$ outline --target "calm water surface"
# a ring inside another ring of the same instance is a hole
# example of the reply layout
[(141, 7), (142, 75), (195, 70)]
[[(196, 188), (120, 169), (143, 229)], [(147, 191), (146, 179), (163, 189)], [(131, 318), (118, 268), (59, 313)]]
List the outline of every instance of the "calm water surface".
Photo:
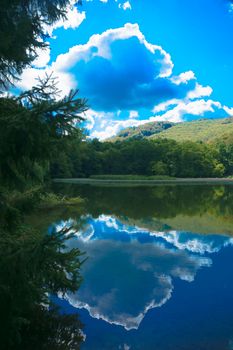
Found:
[(75, 236), (69, 242), (69, 248), (77, 247), (86, 252), (87, 260), (83, 265), (82, 272), (84, 280), (78, 292), (56, 300), (65, 313), (77, 313), (84, 324), (85, 341), (82, 346), (82, 350), (117, 349), (169, 350), (181, 349), (210, 350), (233, 350), (233, 186), (166, 186), (144, 187), (94, 187), (93, 186), (64, 185), (56, 185), (56, 192), (85, 198), (85, 204), (82, 209), (72, 208), (50, 213), (44, 219), (44, 225), (49, 226), (49, 230), (58, 230), (66, 225), (75, 231)]

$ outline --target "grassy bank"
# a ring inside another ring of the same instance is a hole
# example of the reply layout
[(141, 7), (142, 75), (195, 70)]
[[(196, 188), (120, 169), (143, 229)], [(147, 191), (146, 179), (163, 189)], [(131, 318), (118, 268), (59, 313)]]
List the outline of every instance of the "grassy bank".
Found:
[(93, 175), (89, 177), (91, 178), (89, 179), (102, 180), (128, 180), (132, 181), (137, 180), (175, 180), (175, 177), (165, 176), (166, 175), (152, 176), (134, 175)]
[(17, 191), (16, 190), (9, 192), (10, 191), (1, 192), (2, 200), (9, 206), (25, 213), (29, 212), (34, 209), (44, 209), (69, 206), (73, 206), (81, 204), (85, 201), (79, 197), (70, 198), (70, 197), (58, 195), (52, 192), (48, 192), (44, 190), (38, 186), (23, 192)]
[(41, 209), (53, 208), (60, 207), (71, 206), (75, 206), (81, 204), (83, 204), (84, 200), (82, 198), (78, 197), (74, 197), (70, 198), (71, 197), (62, 196), (52, 193), (46, 193), (42, 195), (41, 194), (39, 203), (37, 207)]
[(79, 184), (102, 185), (112, 185), (110, 186), (119, 185), (123, 185), (127, 186), (136, 185), (160, 185), (164, 184), (177, 185), (221, 185), (233, 185), (233, 178), (181, 178), (159, 177), (151, 176), (153, 177), (126, 175), (121, 176), (117, 175), (115, 176), (101, 176), (89, 178), (78, 178), (56, 179), (52, 180), (55, 182), (62, 183)]

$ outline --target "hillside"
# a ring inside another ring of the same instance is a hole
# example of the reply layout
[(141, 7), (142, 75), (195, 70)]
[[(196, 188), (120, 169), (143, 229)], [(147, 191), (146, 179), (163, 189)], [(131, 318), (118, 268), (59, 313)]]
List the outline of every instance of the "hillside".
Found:
[[(189, 141), (187, 140), (195, 141), (210, 142), (217, 139), (221, 139), (226, 137), (233, 133), (233, 118), (227, 118), (225, 119), (217, 119), (201, 120), (189, 122), (179, 123), (175, 125), (169, 130), (164, 131), (158, 135), (161, 138), (166, 138), (173, 139), (179, 142), (182, 141)], [(157, 138), (157, 135), (151, 135), (151, 139)]]
[(194, 141), (211, 142), (218, 139), (223, 139), (229, 142), (229, 139), (233, 140), (233, 118), (226, 118), (224, 119), (206, 119), (195, 121), (178, 123), (162, 122), (153, 122), (142, 125), (138, 127), (128, 128), (121, 131), (117, 136), (110, 139), (113, 142), (117, 141), (121, 141), (129, 139), (137, 139), (146, 138), (151, 139), (164, 138), (173, 139), (179, 142), (186, 141)]
[(120, 131), (116, 137), (112, 137), (106, 141), (110, 141), (114, 142), (117, 141), (121, 141), (129, 139), (139, 139), (146, 138), (150, 137), (167, 130), (176, 124), (169, 122), (151, 122), (139, 126), (137, 127), (129, 127), (124, 129)]

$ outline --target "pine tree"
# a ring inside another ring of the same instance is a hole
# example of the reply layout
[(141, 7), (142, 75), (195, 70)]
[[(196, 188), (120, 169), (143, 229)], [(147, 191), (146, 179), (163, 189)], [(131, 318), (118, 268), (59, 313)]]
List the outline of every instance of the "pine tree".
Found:
[(68, 96), (59, 99), (59, 92), (56, 85), (56, 80), (51, 76), (47, 76), (44, 80), (39, 79), (38, 84), (28, 91), (22, 93), (17, 97), (11, 96), (0, 98), (0, 175), (3, 183), (16, 184), (22, 184), (34, 179), (39, 175), (43, 178), (43, 171), (48, 170), (49, 163), (55, 153), (62, 149), (63, 141), (80, 133), (77, 124), (83, 121), (83, 113), (87, 110), (86, 100), (77, 97), (78, 91), (71, 90)]
[[(51, 25), (61, 19), (65, 19), (67, 9), (71, 2), (70, 0), (0, 0), (0, 70), (0, 89), (6, 88), (18, 78), (24, 68), (31, 64), (37, 55), (37, 49), (46, 47), (45, 39), (48, 35), (46, 32), (46, 25)], [(77, 5), (81, 3), (81, 1), (77, 1)]]

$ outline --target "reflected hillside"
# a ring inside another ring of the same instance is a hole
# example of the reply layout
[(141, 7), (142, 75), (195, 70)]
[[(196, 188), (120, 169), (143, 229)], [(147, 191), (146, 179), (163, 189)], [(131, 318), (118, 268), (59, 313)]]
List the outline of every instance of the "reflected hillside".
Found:
[[(149, 187), (97, 187), (85, 185), (81, 186), (75, 185), (64, 184), (60, 185), (56, 185), (56, 191), (63, 194), (74, 196), (78, 195), (86, 199), (84, 212), (91, 214), (94, 218), (102, 214), (114, 216), (131, 225), (135, 225), (152, 230), (173, 230), (186, 231), (200, 233), (226, 234), (233, 235), (233, 187), (229, 186), (178, 186), (172, 185)], [(74, 217), (72, 213), (69, 217)]]

